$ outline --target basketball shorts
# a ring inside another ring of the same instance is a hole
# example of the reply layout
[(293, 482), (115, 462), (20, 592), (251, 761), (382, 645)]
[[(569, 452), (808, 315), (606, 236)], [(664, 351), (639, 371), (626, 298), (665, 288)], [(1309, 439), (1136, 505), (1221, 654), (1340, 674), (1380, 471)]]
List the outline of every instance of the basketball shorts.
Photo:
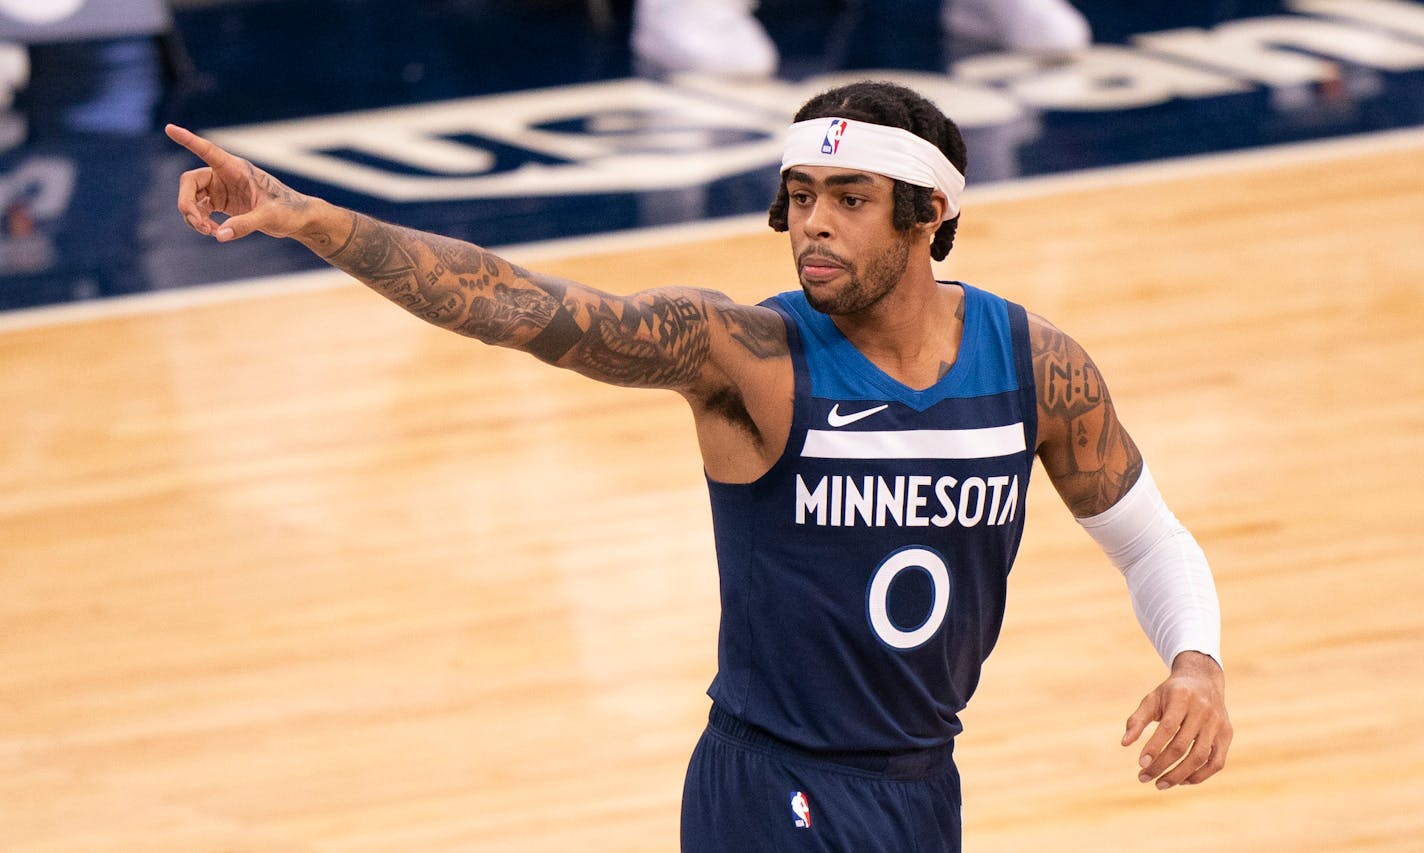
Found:
[(961, 831), (961, 797), (959, 779), (952, 755), (952, 743), (940, 748), (892, 754), (810, 752), (791, 746), (714, 708), (691, 759), (683, 792), (681, 835), (682, 853), (797, 853), (801, 851), (835, 851), (839, 853), (959, 853)]

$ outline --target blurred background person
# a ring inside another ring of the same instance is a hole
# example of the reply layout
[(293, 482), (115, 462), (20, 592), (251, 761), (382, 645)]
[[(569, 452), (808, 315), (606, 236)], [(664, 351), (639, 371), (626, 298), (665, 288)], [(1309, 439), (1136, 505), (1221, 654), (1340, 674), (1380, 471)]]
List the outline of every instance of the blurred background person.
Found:
[[(640, 73), (695, 72), (737, 77), (767, 77), (777, 72), (780, 58), (777, 46), (755, 13), (756, 0), (634, 0), (630, 44)], [(851, 15), (865, 25), (874, 24), (890, 37), (924, 31), (932, 20), (958, 45), (971, 49), (997, 49), (1043, 53), (1067, 52), (1087, 47), (1093, 39), (1087, 18), (1066, 0), (889, 0), (871, 5), (862, 1), (852, 4)]]
[(776, 72), (779, 61), (778, 50), (763, 26), (754, 15), (755, 0), (634, 0), (630, 41), (638, 71), (642, 73), (677, 72), (700, 72), (726, 76), (765, 77)]

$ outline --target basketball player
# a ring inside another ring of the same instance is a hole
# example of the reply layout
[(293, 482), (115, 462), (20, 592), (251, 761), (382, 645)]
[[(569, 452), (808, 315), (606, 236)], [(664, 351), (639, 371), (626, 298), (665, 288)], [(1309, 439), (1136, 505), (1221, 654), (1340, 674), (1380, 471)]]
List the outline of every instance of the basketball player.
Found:
[(934, 280), (930, 261), (947, 256), (957, 228), (966, 151), (956, 126), (920, 95), (890, 84), (858, 83), (818, 95), (801, 108), (787, 138), (772, 227), (788, 233), (801, 287), (749, 307), (712, 291), (668, 288), (622, 296), (527, 271), (471, 244), (390, 225), (293, 191), (248, 163), (179, 127), (167, 133), (207, 163), (181, 177), (178, 207), (191, 227), (224, 243), (256, 231), (298, 240), (329, 262), (428, 322), (616, 385), (676, 389), (692, 408), (712, 502), (723, 610), (710, 722), (692, 758), (683, 794), (684, 851), (959, 850), (960, 782), (951, 757), (959, 720), (1001, 626), (1009, 569), (1020, 541), (1028, 481), (1035, 456), (1070, 510), (1124, 574), (1139, 621), (1170, 671), (1129, 716), (1122, 743), (1129, 746), (1157, 723), (1139, 753), (1138, 778), (1161, 789), (1202, 782), (1222, 768), (1232, 736), (1219, 661), (1219, 616), (1212, 576), (1199, 546), (1167, 508), (1087, 352), (1047, 321), (970, 284)]

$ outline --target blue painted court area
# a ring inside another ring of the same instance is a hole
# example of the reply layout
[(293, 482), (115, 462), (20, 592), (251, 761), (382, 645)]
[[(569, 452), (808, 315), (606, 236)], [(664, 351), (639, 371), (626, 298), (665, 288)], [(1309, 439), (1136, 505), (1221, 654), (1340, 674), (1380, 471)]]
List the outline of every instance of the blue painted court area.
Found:
[(162, 123), (174, 120), (218, 140), (293, 186), (392, 221), (497, 246), (762, 212), (774, 191), (781, 132), (795, 107), (813, 92), (848, 76), (899, 77), (937, 100), (967, 133), (970, 184), (1424, 125), (1424, 3), (1411, 0), (1310, 0), (1168, 4), (1083, 0), (1076, 4), (1092, 23), (1096, 44), (1082, 53), (1052, 59), (972, 50), (942, 38), (936, 2), (873, 3), (868, 0), (763, 0), (759, 15), (783, 54), (779, 76), (756, 83), (637, 77), (627, 48), (629, 3), (591, 4), (575, 0), (189, 0), (173, 3), (168, 24), (156, 32), (8, 43), (0, 55), (0, 173), (0, 309), (157, 290), (314, 268), (321, 264), (295, 244), (258, 237), (220, 248), (186, 230), (172, 207), (178, 175), (195, 162), (160, 134)]

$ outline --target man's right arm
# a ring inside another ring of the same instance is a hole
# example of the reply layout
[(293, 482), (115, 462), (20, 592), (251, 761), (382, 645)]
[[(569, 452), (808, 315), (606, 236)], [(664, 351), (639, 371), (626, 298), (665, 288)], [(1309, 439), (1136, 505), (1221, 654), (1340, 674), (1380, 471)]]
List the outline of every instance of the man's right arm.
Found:
[[(187, 172), (180, 182), (178, 207), (191, 227), (224, 243), (256, 231), (300, 241), (320, 257), (427, 322), (491, 344), (523, 350), (543, 360), (610, 384), (674, 389), (693, 397), (738, 383), (712, 355), (713, 348), (730, 342), (741, 355), (764, 357), (757, 347), (785, 350), (780, 323), (770, 311), (739, 306), (719, 293), (687, 288), (663, 288), (625, 296), (525, 270), (474, 244), (383, 222), (291, 190), (254, 165), (181, 128), (169, 126), (168, 135), (202, 159), (207, 166)], [(212, 218), (215, 213), (228, 216), (223, 222)]]
[(597, 380), (617, 385), (687, 390), (703, 379), (711, 346), (711, 314), (735, 306), (720, 294), (684, 288), (664, 288), (624, 296), (526, 270), (487, 250), (467, 242), (393, 225), (316, 201), (336, 213), (312, 218), (326, 224), (292, 234), (332, 264), (425, 321), (486, 343), (525, 351), (548, 363), (572, 369)]

